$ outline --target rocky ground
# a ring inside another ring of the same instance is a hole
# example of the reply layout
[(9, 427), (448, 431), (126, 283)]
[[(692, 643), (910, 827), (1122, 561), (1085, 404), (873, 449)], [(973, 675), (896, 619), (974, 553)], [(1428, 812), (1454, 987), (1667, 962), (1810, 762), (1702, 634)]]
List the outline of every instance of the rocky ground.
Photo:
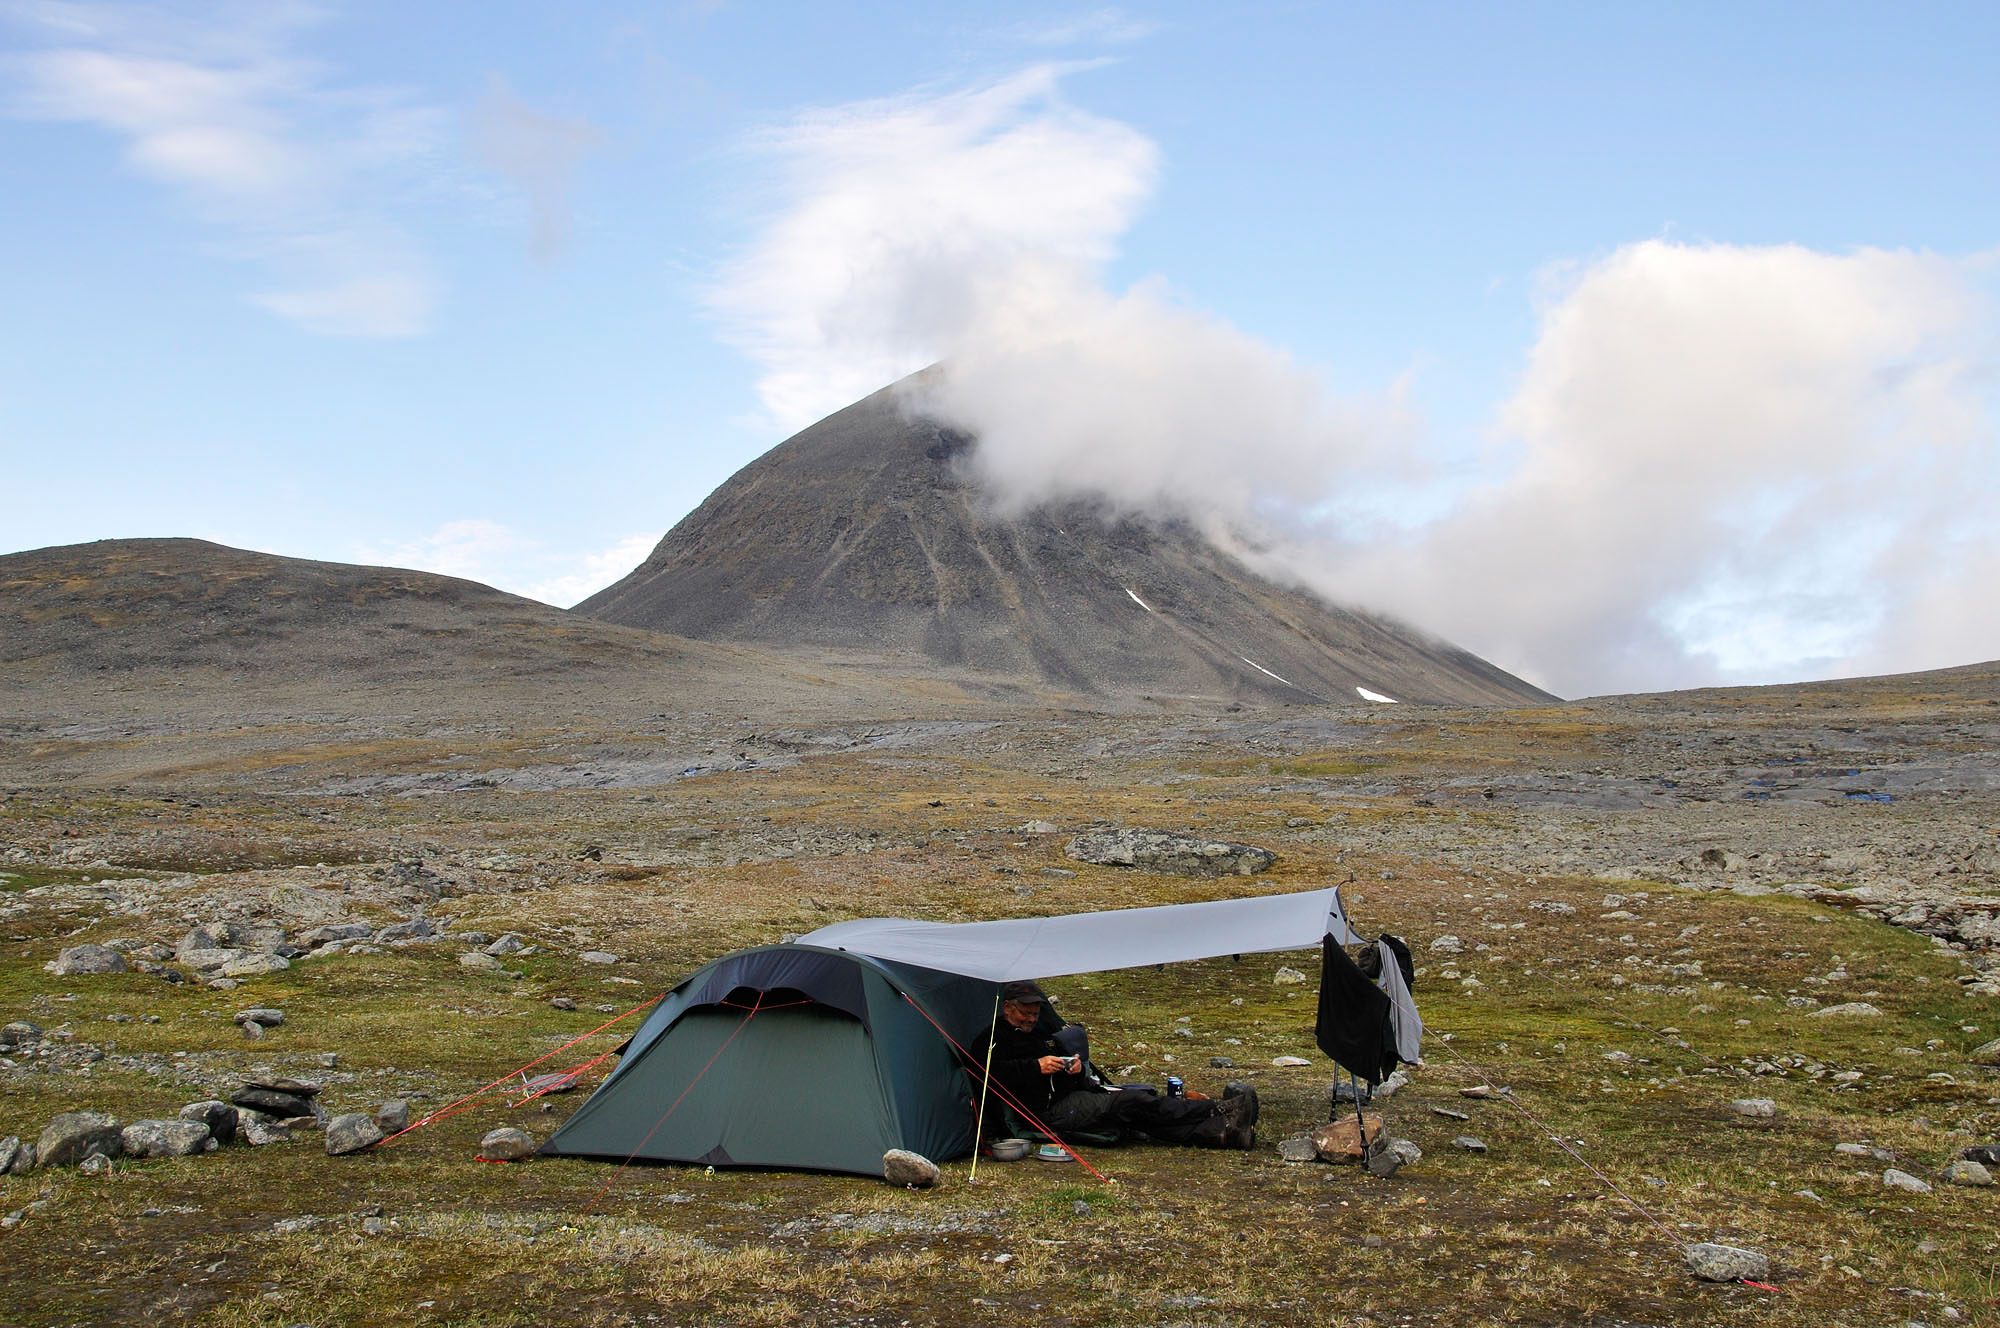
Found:
[[(1996, 1202), (1960, 1154), (1999, 1142), (2000, 669), (1843, 684), (1621, 698), (1516, 711), (1195, 705), (1119, 714), (1017, 708), (962, 690), (883, 682), (862, 717), (834, 712), (808, 664), (783, 705), (685, 710), (602, 679), (549, 698), (539, 684), (373, 706), (311, 679), (317, 704), (201, 683), (159, 694), (21, 682), (0, 709), (0, 1137), (74, 1156), (0, 1177), (0, 1252), (10, 1316), (24, 1323), (676, 1322), (1695, 1323), (1971, 1323), (2000, 1314)], [(1311, 957), (1259, 957), (1053, 983), (1115, 1069), (1208, 1087), (1248, 1076), (1266, 1096), (1265, 1143), (1248, 1156), (1130, 1149), (1092, 1159), (1117, 1185), (1042, 1163), (947, 1165), (943, 1187), (918, 1194), (851, 1179), (473, 1160), (497, 1126), (543, 1138), (578, 1096), (497, 1095), (385, 1145), (329, 1157), (328, 1141), (393, 1130), (542, 1055), (562, 1069), (609, 1051), (627, 1024), (590, 1036), (710, 956), (853, 916), (997, 917), (1304, 888), (1338, 881), (1358, 922), (1409, 936), (1433, 1033), (1425, 1065), (1377, 1109), (1416, 1157), (1391, 1177), (1283, 1157), (1329, 1115), (1327, 1064), (1310, 1045)], [(1133, 827), (1268, 848), (1274, 865), (1232, 856), (1228, 875), (1183, 875), (1166, 856), (1107, 866), (1071, 843)], [(1696, 1279), (1686, 1245), (1755, 1249), (1775, 1291)]]

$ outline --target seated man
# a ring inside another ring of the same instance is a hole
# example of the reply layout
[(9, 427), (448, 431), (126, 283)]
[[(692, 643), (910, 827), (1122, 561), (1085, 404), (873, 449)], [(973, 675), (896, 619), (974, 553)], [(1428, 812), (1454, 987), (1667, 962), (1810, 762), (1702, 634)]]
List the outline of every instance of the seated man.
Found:
[(976, 1068), (986, 1066), (990, 1039), (992, 1081), (1059, 1136), (1071, 1131), (1116, 1128), (1132, 1130), (1156, 1141), (1202, 1147), (1253, 1149), (1259, 1100), (1247, 1084), (1219, 1101), (1159, 1095), (1150, 1091), (1108, 1088), (1091, 1076), (1083, 1056), (1077, 1053), (1079, 1027), (1066, 1025), (1033, 982), (1008, 982), (1001, 989), (1000, 1022), (970, 1048)]

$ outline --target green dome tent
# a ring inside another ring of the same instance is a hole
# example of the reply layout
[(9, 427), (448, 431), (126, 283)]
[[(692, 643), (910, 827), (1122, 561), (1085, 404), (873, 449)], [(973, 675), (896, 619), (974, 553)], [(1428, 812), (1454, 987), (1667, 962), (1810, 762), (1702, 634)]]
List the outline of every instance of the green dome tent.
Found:
[(667, 994), (635, 1033), (616, 1070), (539, 1151), (550, 1155), (880, 1174), (885, 1150), (904, 1147), (938, 1160), (962, 1156), (973, 1148), (974, 1088), (941, 1029), (966, 1046), (987, 1027), (999, 984), (853, 953), (791, 943), (746, 950), (714, 960)]

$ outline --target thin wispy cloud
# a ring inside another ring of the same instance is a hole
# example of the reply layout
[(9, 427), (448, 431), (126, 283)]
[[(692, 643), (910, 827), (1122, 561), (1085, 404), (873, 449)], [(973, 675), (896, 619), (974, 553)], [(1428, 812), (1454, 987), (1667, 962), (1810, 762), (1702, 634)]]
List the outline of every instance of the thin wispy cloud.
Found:
[(2000, 484), (1987, 258), (1647, 241), (1545, 274), (1541, 325), (1512, 396), (1493, 406), (1490, 444), (1478, 468), (1425, 430), (1419, 387), (1408, 375), (1366, 399), (1342, 399), (1284, 351), (1183, 302), (1158, 278), (1117, 290), (1103, 276), (1121, 238), (1151, 195), (1159, 152), (1141, 133), (1071, 106), (1060, 89), (1075, 67), (1039, 66), (994, 84), (816, 110), (756, 141), (779, 165), (786, 204), (716, 288), (733, 339), (759, 363), (766, 409), (798, 427), (922, 365), (941, 360), (910, 403), (979, 437), (971, 465), (1003, 509), (1086, 495), (1112, 508), (1196, 518), (1221, 537), (1249, 533), (1268, 569), (1437, 631), (1567, 694), (1941, 665), (2000, 655), (2000, 531), (1989, 505)]
[(504, 79), (491, 77), (486, 94), (474, 112), (470, 131), (474, 153), (485, 165), (520, 188), (529, 202), (531, 217), (530, 251), (537, 260), (548, 261), (561, 250), (570, 229), (569, 197), (577, 169), (587, 155), (603, 146), (604, 136), (587, 122), (548, 115), (532, 107), (515, 95)]
[(395, 200), (408, 176), (441, 144), (443, 115), (390, 89), (344, 84), (333, 71), (298, 54), (299, 40), (321, 17), (312, 7), (275, 1), (263, 4), (215, 4), (189, 13), (154, 6), (45, 3), (17, 6), (6, 13), (33, 43), (0, 65), (9, 86), (8, 109), (22, 118), (93, 125), (123, 140), (126, 168), (169, 189), (191, 215), (222, 233), (228, 250), (267, 273), (271, 285), (246, 297), (315, 332), (349, 336), (408, 336), (426, 330), (437, 288), (417, 245), (395, 218)]

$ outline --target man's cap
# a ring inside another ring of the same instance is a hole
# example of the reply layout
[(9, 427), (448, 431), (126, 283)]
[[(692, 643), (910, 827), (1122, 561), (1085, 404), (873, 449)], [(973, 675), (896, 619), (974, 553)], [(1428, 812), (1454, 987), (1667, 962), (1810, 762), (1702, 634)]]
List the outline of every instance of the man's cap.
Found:
[(1041, 988), (1033, 981), (1013, 981), (1001, 985), (1001, 996), (1003, 1000), (1026, 1005), (1047, 1003), (1047, 997)]

